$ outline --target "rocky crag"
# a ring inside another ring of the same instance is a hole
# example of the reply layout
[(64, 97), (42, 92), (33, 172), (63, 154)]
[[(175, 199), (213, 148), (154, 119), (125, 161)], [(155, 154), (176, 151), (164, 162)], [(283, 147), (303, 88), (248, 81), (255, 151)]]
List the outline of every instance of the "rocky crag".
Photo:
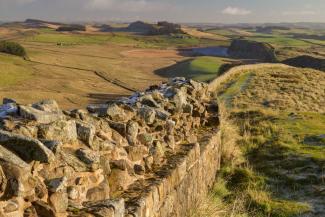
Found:
[(264, 62), (268, 62), (272, 63), (277, 62), (277, 58), (275, 52), (275, 48), (271, 46), (272, 45), (266, 43), (253, 41), (242, 39), (237, 39), (233, 40), (228, 50), (228, 54), (233, 57), (238, 58), (251, 59), (255, 59)]
[(66, 111), (62, 111), (54, 100), (47, 100), (29, 105), (21, 105), (10, 99), (5, 99), (0, 107), (0, 216), (16, 217), (93, 216), (111, 217), (154, 216), (182, 216), (195, 203), (200, 193), (205, 193), (213, 181), (220, 159), (218, 152), (219, 147), (217, 129), (219, 125), (218, 108), (206, 84), (178, 78), (159, 86), (152, 86), (146, 92), (136, 93), (130, 97), (100, 105), (89, 105), (86, 111), (81, 109)]

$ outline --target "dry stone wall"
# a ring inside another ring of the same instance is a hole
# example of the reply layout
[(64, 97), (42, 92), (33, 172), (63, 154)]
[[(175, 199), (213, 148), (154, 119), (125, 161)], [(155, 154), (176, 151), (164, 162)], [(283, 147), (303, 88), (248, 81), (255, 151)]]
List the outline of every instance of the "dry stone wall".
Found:
[(220, 161), (220, 144), (218, 106), (209, 91), (207, 84), (181, 78), (176, 78), (159, 86), (153, 86), (144, 92), (136, 93), (130, 97), (99, 105), (89, 105), (87, 110), (78, 109), (67, 111), (62, 111), (54, 100), (46, 100), (29, 105), (21, 105), (10, 99), (4, 99), (0, 109), (0, 216), (17, 217), (87, 216), (118, 217), (150, 217), (185, 216), (212, 184)]

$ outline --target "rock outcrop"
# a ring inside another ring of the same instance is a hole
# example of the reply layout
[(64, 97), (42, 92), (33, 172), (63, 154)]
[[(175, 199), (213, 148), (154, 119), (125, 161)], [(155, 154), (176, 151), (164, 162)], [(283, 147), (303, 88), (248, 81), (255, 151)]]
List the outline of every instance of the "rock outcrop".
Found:
[[(165, 187), (169, 186), (170, 190), (158, 200), (160, 209), (154, 214), (154, 210), (148, 203), (145, 209), (151, 209), (152, 216), (172, 216), (172, 212), (177, 213), (188, 208), (179, 209), (164, 207), (163, 200), (173, 197), (177, 201), (182, 193), (200, 192), (212, 182), (201, 179), (205, 170), (210, 173), (209, 178), (216, 172), (218, 157), (215, 153), (217, 149), (217, 142), (210, 146), (203, 135), (217, 129), (219, 124), (218, 107), (210, 93), (207, 84), (181, 78), (177, 78), (159, 86), (154, 86), (145, 91), (126, 98), (100, 105), (89, 105), (87, 110), (62, 111), (54, 100), (47, 100), (30, 105), (21, 105), (12, 100), (6, 99), (0, 109), (0, 216), (18, 217), (85, 216), (121, 217), (128, 216), (149, 216), (141, 213), (141, 198), (145, 198), (142, 192), (150, 190), (143, 183), (149, 182), (157, 184), (165, 179)], [(205, 187), (198, 191), (194, 189), (190, 191), (183, 189), (202, 183)], [(212, 165), (207, 168), (204, 158), (212, 160)], [(156, 214), (168, 209), (171, 211), (168, 215)], [(177, 176), (181, 189), (175, 185), (174, 176)], [(196, 195), (192, 195), (190, 203), (194, 201)], [(136, 186), (141, 186), (140, 193)], [(176, 189), (175, 196), (171, 189)], [(200, 146), (197, 141), (202, 145), (200, 155)]]
[(259, 60), (265, 62), (277, 62), (277, 58), (275, 53), (275, 49), (270, 45), (266, 43), (253, 41), (242, 39), (237, 39), (233, 40), (228, 50), (228, 54), (233, 57), (239, 58), (250, 59), (254, 59)]

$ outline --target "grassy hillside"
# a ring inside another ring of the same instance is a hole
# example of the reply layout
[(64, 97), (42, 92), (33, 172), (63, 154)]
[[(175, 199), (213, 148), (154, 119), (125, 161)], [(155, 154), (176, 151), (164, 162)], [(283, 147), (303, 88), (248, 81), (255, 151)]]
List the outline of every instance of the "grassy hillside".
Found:
[[(237, 136), (237, 151), (233, 152), (234, 144), (225, 146), (224, 155), (224, 167), (212, 195), (213, 200), (223, 201), (219, 204), (226, 212), (218, 216), (272, 216), (279, 217), (302, 216), (325, 216), (325, 191), (324, 184), (325, 150), (325, 74), (321, 71), (292, 68), (276, 68), (248, 70), (240, 76), (233, 77), (221, 85), (217, 92), (220, 102), (225, 102), (228, 119), (225, 124), (233, 123), (237, 131), (224, 131), (224, 135), (233, 138)], [(234, 163), (234, 158), (238, 160)]]
[(4, 54), (0, 54), (0, 88), (5, 87), (7, 87), (18, 84), (19, 82), (24, 81), (30, 78), (33, 74), (32, 68), (31, 68), (30, 64), (29, 64), (21, 58), (10, 55)]

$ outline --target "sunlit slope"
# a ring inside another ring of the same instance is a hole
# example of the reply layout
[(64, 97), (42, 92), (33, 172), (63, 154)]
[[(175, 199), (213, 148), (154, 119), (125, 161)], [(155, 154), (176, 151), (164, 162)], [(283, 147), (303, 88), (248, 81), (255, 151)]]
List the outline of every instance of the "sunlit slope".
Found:
[[(230, 114), (230, 118), (238, 127), (241, 138), (238, 142), (238, 146), (242, 150), (245, 160), (243, 164), (225, 172), (231, 193), (227, 194), (228, 199), (240, 193), (247, 210), (257, 216), (325, 216), (325, 210), (324, 176), (325, 160), (325, 73), (320, 71), (287, 67), (256, 67), (258, 68), (247, 69), (226, 79), (219, 85), (218, 96), (220, 102), (224, 102)], [(233, 188), (235, 186), (243, 186), (239, 189)]]

